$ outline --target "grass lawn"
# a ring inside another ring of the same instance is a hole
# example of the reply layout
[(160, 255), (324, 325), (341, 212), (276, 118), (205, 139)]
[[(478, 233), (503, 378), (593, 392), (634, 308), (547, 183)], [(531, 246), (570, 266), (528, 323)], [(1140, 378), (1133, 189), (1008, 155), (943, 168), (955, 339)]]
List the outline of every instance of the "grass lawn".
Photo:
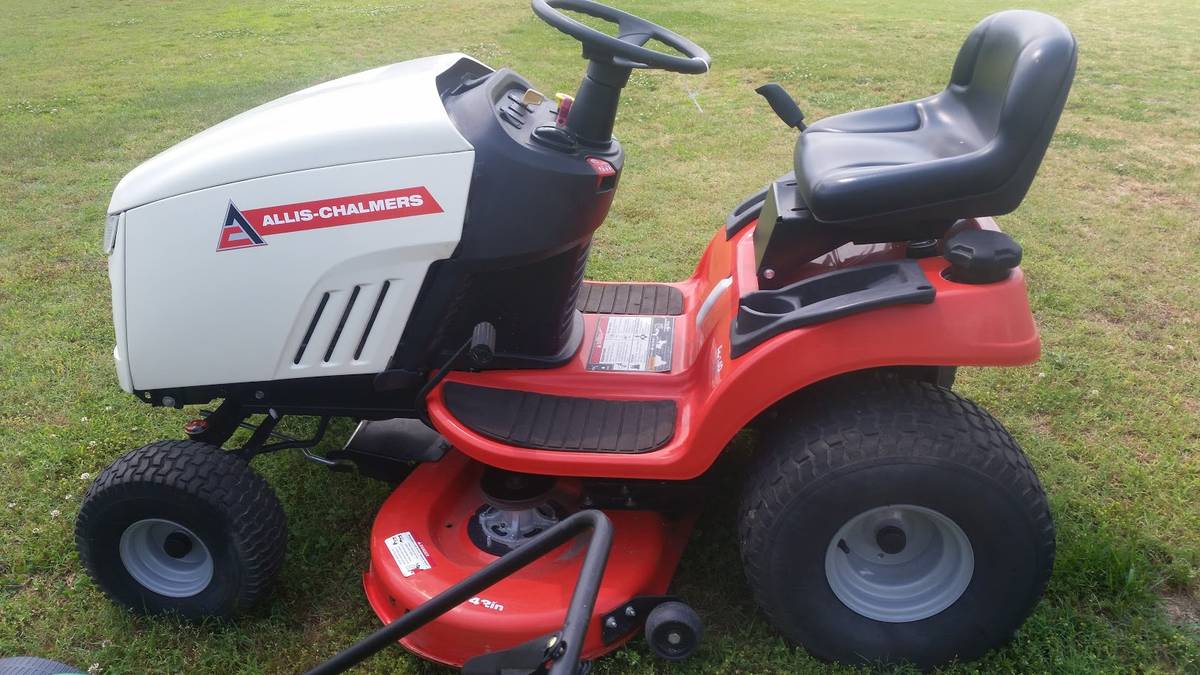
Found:
[[(0, 5), (0, 547), (0, 654), (35, 653), (105, 672), (289, 672), (310, 665), (377, 625), (360, 589), (369, 525), (388, 487), (315, 467), (290, 453), (255, 461), (278, 491), (290, 519), (289, 559), (274, 597), (234, 625), (191, 625), (132, 617), (111, 605), (83, 574), (72, 544), (72, 521), (88, 480), (122, 452), (160, 438), (175, 437), (194, 412), (152, 409), (119, 391), (113, 367), (109, 291), (100, 239), (109, 193), (121, 176), (147, 157), (237, 112), (304, 86), (367, 68), (433, 53), (463, 50), (495, 66), (513, 65), (545, 91), (573, 91), (583, 67), (577, 44), (535, 19), (524, 0), (189, 2), (6, 0)], [(1049, 493), (1058, 527), (1058, 561), (1046, 597), (1010, 646), (953, 672), (1200, 672), (1200, 114), (1200, 5), (1193, 0), (1035, 0), (1074, 29), (1081, 45), (1077, 80), (1054, 143), (1023, 207), (1000, 222), (1024, 247), (1032, 304), (1045, 341), (1043, 359), (1027, 369), (962, 371), (958, 389), (1003, 419), (1029, 453)], [(800, 99), (809, 119), (930, 94), (943, 86), (961, 40), (979, 18), (1009, 5), (988, 0), (954, 2), (638, 0), (618, 4), (694, 39), (713, 54), (714, 70), (704, 77), (635, 73), (616, 126), (627, 152), (627, 169), (611, 216), (598, 235), (589, 274), (592, 278), (671, 280), (687, 276), (711, 233), (732, 205), (790, 167), (793, 136), (751, 90), (762, 82), (780, 81)], [(683, 561), (676, 587), (704, 615), (709, 637), (699, 657), (675, 669), (656, 663), (638, 643), (601, 662), (601, 672), (835, 672), (779, 640), (752, 605), (736, 559), (733, 495), (709, 507)], [(369, 663), (368, 672), (433, 672), (437, 669), (394, 648)], [(182, 300), (220, 312), (211, 297)]]

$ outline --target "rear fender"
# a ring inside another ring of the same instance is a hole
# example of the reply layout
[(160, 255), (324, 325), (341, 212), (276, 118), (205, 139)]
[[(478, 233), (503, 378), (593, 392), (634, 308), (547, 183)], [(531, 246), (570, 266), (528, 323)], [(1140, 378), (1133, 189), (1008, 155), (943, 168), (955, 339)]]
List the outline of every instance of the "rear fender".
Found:
[[(919, 260), (922, 271), (936, 291), (933, 303), (886, 307), (788, 331), (763, 342), (737, 358), (728, 359), (730, 344), (728, 329), (711, 335), (714, 382), (706, 403), (697, 408), (694, 449), (711, 461), (720, 453), (700, 439), (721, 439), (722, 448), (737, 431), (788, 397), (815, 384), (847, 374), (873, 370), (899, 370), (903, 376), (929, 380), (945, 387), (952, 383), (954, 369), (961, 366), (1017, 366), (1037, 361), (1041, 344), (1028, 302), (1024, 274), (1017, 267), (1005, 281), (980, 285), (956, 283), (945, 278), (946, 260), (932, 257)], [(726, 327), (737, 311), (737, 298), (754, 290), (752, 242), (746, 236), (737, 246), (738, 272), (735, 277), (736, 294), (732, 294), (721, 322)], [(983, 225), (994, 227), (989, 218)]]
[[(902, 368), (910, 375), (958, 366), (1014, 366), (1036, 361), (1040, 350), (1038, 334), (1028, 305), (1024, 277), (1019, 267), (1004, 281), (983, 285), (958, 284), (942, 276), (949, 263), (940, 257), (919, 259), (919, 267), (935, 290), (934, 302), (883, 307), (786, 331), (761, 342), (735, 358), (731, 349), (731, 324), (743, 295), (757, 290), (751, 225), (728, 241), (723, 230), (714, 237), (691, 278), (674, 285), (685, 295), (685, 312), (676, 322), (674, 353), (677, 361), (669, 373), (591, 372), (587, 370), (588, 349), (581, 349), (570, 363), (552, 370), (453, 371), (445, 381), (554, 395), (607, 400), (673, 400), (679, 413), (671, 440), (653, 451), (639, 453), (565, 451), (509, 446), (476, 433), (454, 417), (446, 407), (439, 385), (428, 397), (430, 420), (451, 443), (478, 461), (510, 470), (553, 475), (640, 479), (692, 479), (708, 469), (739, 430), (794, 393), (831, 378), (859, 371)], [(597, 315), (585, 315), (585, 344), (590, 344), (596, 330)], [(864, 260), (844, 257), (833, 266), (860, 264)], [(903, 247), (871, 254), (904, 256)], [(979, 227), (995, 227), (989, 219), (980, 219)]]

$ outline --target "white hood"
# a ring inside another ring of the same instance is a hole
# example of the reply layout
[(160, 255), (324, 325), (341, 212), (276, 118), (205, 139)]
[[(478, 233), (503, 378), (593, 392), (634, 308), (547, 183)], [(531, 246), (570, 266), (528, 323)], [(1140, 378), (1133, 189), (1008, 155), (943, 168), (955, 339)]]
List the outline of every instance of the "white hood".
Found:
[(361, 162), (464, 151), (473, 149), (450, 121), (436, 89), (435, 78), (465, 56), (461, 54), (446, 54), (385, 66), (317, 85), (265, 104), (234, 117), (188, 139), (141, 164), (122, 179), (114, 192), (107, 212), (116, 213), (166, 198), (223, 184), (282, 173)]

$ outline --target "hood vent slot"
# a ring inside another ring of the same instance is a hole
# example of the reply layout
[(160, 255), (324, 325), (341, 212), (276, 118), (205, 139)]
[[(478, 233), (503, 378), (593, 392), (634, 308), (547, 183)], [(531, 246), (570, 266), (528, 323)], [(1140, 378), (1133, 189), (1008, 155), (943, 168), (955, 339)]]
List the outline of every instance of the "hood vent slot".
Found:
[(363, 331), (354, 354), (354, 359), (357, 360), (360, 358), (366, 343), (390, 286), (390, 281), (385, 280), (382, 285), (371, 313)]
[(308, 344), (317, 326), (330, 297), (330, 293), (324, 293), (318, 306), (312, 318), (304, 336), (299, 346), (293, 361), (294, 364), (299, 364), (306, 350)]
[(333, 334), (326, 351), (323, 360), (327, 363), (331, 360), (335, 348), (338, 342), (358, 296), (360, 295), (361, 286), (356, 285), (353, 290), (348, 300), (336, 329)]
[(287, 352), (289, 373), (299, 369), (319, 368), (322, 372), (335, 373), (329, 368), (364, 368), (372, 365), (383, 356), (375, 353), (384, 337), (372, 341), (373, 333), (385, 333), (391, 313), (403, 293), (398, 294), (399, 287), (393, 288), (400, 280), (361, 281), (355, 285), (348, 283), (342, 287), (334, 287), (310, 297), (308, 307), (316, 307), (311, 317), (302, 313), (292, 328), (296, 353)]

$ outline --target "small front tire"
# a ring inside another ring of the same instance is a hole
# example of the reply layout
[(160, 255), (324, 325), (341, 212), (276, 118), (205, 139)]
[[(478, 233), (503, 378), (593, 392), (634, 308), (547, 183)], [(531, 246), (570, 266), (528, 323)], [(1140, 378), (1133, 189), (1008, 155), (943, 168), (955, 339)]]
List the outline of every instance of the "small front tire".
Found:
[(187, 440), (157, 442), (127, 453), (101, 472), (84, 498), (76, 522), (76, 545), (88, 574), (112, 600), (134, 611), (147, 614), (176, 613), (189, 620), (234, 617), (260, 599), (281, 568), (286, 542), (286, 524), (282, 509), (270, 486), (241, 459), (209, 444)]

